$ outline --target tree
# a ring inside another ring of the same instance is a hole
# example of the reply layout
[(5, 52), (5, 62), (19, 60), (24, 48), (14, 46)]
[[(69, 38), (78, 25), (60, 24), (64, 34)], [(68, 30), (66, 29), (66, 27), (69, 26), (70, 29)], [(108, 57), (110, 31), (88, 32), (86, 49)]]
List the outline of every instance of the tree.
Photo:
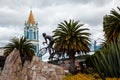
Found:
[(69, 57), (70, 61), (70, 65), (72, 66), (71, 71), (74, 72), (75, 70), (75, 63), (74, 65), (75, 60), (75, 56), (76, 52), (81, 53), (86, 53), (90, 51), (89, 47), (90, 45), (90, 41), (89, 37), (90, 33), (84, 31), (88, 30), (90, 30), (86, 28), (82, 28), (80, 27), (84, 25), (82, 24), (80, 24), (79, 21), (70, 20), (68, 21), (64, 20), (64, 22), (62, 22), (59, 24), (58, 25), (57, 29), (53, 31), (54, 35), (53, 36), (55, 39), (55, 48), (58, 48), (59, 46), (60, 50), (61, 50), (65, 52), (66, 52)]
[[(117, 41), (118, 36), (120, 33), (120, 13), (113, 9), (113, 11), (112, 9), (110, 14), (105, 16), (103, 20), (103, 29), (105, 30), (103, 30), (105, 33), (106, 41), (108, 42), (113, 41)], [(117, 6), (118, 10), (119, 12), (120, 10), (119, 6), (118, 8)]]
[(7, 56), (15, 49), (19, 50), (21, 57), (22, 59), (23, 57), (26, 58), (27, 60), (31, 60), (33, 55), (34, 55), (34, 51), (35, 49), (33, 44), (29, 42), (31, 41), (26, 39), (27, 38), (21, 37), (20, 39), (15, 37), (10, 40), (11, 42), (7, 44), (4, 48), (5, 48), (4, 53), (5, 56)]

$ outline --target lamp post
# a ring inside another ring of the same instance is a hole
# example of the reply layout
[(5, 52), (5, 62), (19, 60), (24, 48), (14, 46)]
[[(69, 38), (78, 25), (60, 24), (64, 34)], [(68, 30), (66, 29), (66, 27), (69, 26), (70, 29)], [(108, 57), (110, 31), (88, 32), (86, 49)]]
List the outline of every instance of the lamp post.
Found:
[(98, 40), (104, 40), (100, 38), (99, 38), (95, 40), (94, 41), (94, 45), (93, 43), (94, 47), (94, 53), (96, 50), (96, 45)]

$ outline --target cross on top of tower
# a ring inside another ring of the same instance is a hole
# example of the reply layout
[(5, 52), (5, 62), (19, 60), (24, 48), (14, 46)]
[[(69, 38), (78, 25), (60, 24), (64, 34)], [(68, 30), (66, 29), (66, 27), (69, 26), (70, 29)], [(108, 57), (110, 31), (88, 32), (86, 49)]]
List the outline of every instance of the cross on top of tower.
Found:
[(30, 24), (34, 25), (35, 24), (34, 17), (31, 9), (30, 13), (27, 23)]

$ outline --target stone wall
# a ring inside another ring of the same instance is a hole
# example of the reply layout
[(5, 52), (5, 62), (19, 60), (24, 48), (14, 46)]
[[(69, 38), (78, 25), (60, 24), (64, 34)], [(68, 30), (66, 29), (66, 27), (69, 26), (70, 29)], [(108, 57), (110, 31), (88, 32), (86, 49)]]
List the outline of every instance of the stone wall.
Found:
[(38, 57), (36, 56), (34, 56), (31, 62), (27, 61), (26, 60), (23, 66), (22, 65), (22, 61), (21, 63), (20, 55), (19, 51), (15, 50), (7, 57), (7, 58), (5, 62), (5, 65), (0, 77), (0, 80), (62, 80), (62, 79), (64, 75), (64, 73), (63, 68), (55, 65), (50, 64), (40, 61)]

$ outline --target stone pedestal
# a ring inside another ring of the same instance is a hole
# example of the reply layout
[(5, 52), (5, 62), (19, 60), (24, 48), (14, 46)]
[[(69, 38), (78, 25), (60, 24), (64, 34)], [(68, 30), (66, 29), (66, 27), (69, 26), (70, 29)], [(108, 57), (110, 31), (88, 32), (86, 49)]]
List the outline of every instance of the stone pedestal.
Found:
[(62, 79), (64, 75), (64, 73), (63, 68), (55, 65), (50, 64), (40, 61), (38, 57), (36, 56), (34, 56), (31, 62), (27, 61), (26, 60), (23, 66), (22, 65), (22, 64), (19, 51), (15, 50), (7, 57), (7, 58), (5, 62), (5, 65), (0, 77), (0, 80), (62, 80)]

